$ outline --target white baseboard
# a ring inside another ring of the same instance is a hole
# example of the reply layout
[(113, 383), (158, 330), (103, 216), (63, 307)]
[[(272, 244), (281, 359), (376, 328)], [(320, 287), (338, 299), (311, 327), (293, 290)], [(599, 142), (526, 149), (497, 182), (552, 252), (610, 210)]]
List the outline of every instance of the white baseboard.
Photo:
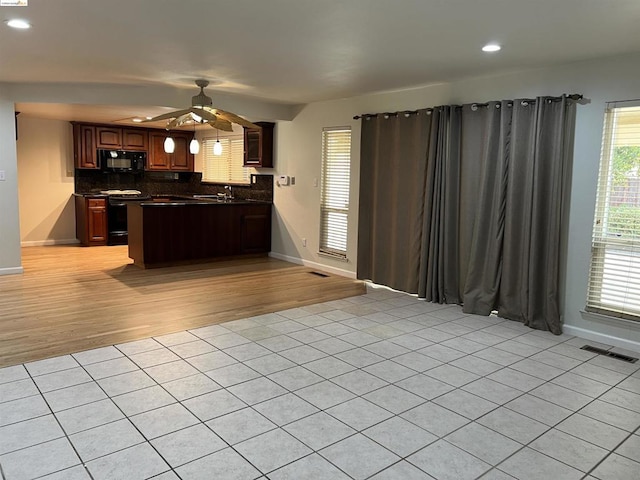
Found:
[(59, 240), (51, 239), (46, 240), (34, 241), (21, 241), (21, 247), (42, 246), (62, 245), (75, 244), (80, 244), (79, 240), (75, 239), (57, 239)]
[(586, 329), (565, 324), (563, 327), (563, 333), (575, 336), (604, 344), (622, 348), (640, 353), (640, 342), (638, 342)]
[(5, 275), (20, 274), (24, 273), (24, 269), (20, 266), (21, 267), (1, 268), (0, 269), (0, 276)]
[(274, 252), (269, 252), (270, 257), (285, 261), (296, 264), (301, 265), (335, 274), (341, 276), (349, 278), (356, 279), (356, 273), (354, 272), (329, 266), (315, 262), (313, 262), (296, 257), (281, 254)]

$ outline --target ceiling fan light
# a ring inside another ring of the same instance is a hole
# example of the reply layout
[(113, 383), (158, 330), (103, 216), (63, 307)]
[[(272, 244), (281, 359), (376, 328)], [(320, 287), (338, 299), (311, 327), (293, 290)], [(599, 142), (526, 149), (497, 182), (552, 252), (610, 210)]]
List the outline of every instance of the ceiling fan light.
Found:
[(219, 156), (222, 154), (222, 149), (223, 151), (222, 144), (217, 139), (213, 147), (213, 151), (214, 155)]
[(164, 145), (164, 151), (167, 153), (174, 153), (175, 147), (175, 143), (172, 137), (168, 136), (165, 138)]
[(191, 154), (196, 155), (199, 153), (200, 149), (200, 145), (197, 139), (195, 138), (193, 138), (190, 143), (189, 149)]

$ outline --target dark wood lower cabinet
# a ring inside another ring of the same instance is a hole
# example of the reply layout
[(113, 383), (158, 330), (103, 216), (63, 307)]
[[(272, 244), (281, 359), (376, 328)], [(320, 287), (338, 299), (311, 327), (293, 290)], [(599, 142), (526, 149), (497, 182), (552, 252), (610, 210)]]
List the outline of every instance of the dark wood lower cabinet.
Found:
[(76, 220), (76, 237), (83, 246), (98, 246), (107, 244), (108, 231), (107, 222), (107, 203), (106, 198), (95, 198), (78, 195), (75, 198)]
[(206, 204), (168, 204), (145, 202), (138, 204), (127, 205), (129, 254), (136, 265), (146, 268), (174, 265), (242, 255), (269, 253), (271, 246), (271, 204), (244, 203)]

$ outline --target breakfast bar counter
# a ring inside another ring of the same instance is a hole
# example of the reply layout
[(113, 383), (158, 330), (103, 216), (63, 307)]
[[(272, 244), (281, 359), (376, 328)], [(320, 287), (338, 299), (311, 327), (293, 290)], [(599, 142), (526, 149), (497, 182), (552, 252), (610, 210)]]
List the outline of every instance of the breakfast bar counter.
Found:
[(205, 262), (218, 259), (252, 255), (266, 255), (271, 249), (271, 203), (251, 200), (229, 199), (223, 201), (208, 199), (171, 197), (163, 199), (158, 197), (152, 201), (135, 202), (127, 206), (129, 257), (133, 259), (135, 265), (145, 268), (169, 266), (187, 263)]

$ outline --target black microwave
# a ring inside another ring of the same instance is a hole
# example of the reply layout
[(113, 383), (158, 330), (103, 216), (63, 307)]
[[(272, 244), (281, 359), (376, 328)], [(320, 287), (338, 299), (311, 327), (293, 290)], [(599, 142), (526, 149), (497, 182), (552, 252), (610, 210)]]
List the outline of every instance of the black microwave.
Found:
[(101, 170), (108, 172), (129, 172), (134, 173), (141, 172), (145, 169), (147, 153), (138, 151), (112, 150), (106, 150), (98, 149), (98, 155), (99, 163)]

